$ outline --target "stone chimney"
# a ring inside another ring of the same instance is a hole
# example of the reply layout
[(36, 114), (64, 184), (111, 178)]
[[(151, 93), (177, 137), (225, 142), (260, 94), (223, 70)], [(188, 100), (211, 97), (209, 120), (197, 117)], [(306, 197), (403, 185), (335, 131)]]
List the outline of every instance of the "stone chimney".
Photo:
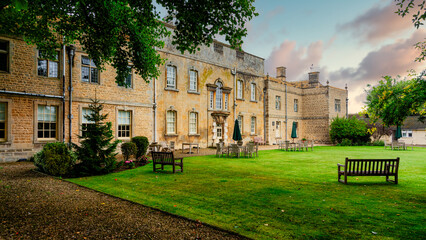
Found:
[(280, 66), (282, 67), (277, 67), (276, 70), (276, 77), (283, 81), (287, 80), (286, 79), (286, 67)]
[(309, 85), (312, 87), (317, 87), (319, 84), (319, 72), (310, 72), (309, 75)]

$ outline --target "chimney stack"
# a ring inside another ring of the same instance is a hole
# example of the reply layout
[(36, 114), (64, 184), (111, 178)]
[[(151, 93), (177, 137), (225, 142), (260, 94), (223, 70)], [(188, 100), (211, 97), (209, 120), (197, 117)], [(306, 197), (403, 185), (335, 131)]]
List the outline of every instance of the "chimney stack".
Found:
[(282, 80), (283, 81), (285, 81), (286, 75), (286, 67), (280, 66), (282, 67), (277, 67), (276, 70), (276, 77)]
[(319, 72), (317, 71), (315, 72), (310, 72), (309, 75), (309, 83), (311, 87), (315, 87), (319, 85)]

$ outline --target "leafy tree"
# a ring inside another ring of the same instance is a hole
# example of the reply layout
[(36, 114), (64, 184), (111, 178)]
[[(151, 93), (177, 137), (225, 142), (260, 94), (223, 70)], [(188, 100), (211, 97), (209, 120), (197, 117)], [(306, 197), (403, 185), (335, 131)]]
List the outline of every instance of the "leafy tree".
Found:
[[(396, 13), (401, 16), (404, 17), (408, 14), (409, 14), (413, 9), (414, 13), (412, 16), (412, 21), (414, 25), (417, 29), (422, 25), (424, 25), (423, 23), (426, 19), (426, 0), (395, 0), (398, 7), (398, 9)], [(420, 62), (425, 60), (426, 54), (426, 41), (422, 41), (424, 42), (419, 42), (414, 46), (421, 51), (420, 56), (414, 60)]]
[(393, 132), (393, 130), (389, 127), (385, 126), (382, 122), (377, 122), (368, 122), (367, 125), (368, 131), (374, 141), (378, 141), (383, 136), (390, 136)]
[[(340, 144), (343, 142), (348, 142), (352, 143), (356, 145), (362, 145), (367, 144), (370, 140), (370, 135), (367, 129), (367, 124), (363, 121), (358, 119), (354, 116), (351, 118), (341, 118), (337, 117), (333, 119), (330, 125), (330, 138), (332, 142)], [(351, 145), (346, 143), (343, 145)]]
[(124, 85), (124, 80), (130, 70), (128, 66), (130, 60), (137, 74), (147, 81), (160, 75), (157, 66), (163, 64), (163, 60), (155, 49), (164, 47), (164, 38), (171, 34), (167, 28), (165, 22), (169, 22), (174, 25), (172, 34), (173, 42), (181, 52), (188, 51), (193, 54), (200, 44), (211, 44), (215, 35), (224, 35), (226, 40), (235, 48), (239, 48), (242, 42), (242, 37), (246, 36), (245, 22), (257, 15), (253, 6), (254, 0), (155, 0), (158, 4), (167, 10), (168, 15), (162, 22), (153, 0), (30, 0), (2, 0), (0, 4), (0, 34), (9, 34), (23, 36), (27, 43), (36, 44), (39, 49), (46, 51), (46, 57), (53, 58), (56, 49), (63, 45), (79, 43), (95, 62), (98, 67), (104, 68), (104, 64), (111, 64), (117, 71), (116, 81)]
[(108, 173), (114, 170), (118, 165), (116, 161), (116, 155), (115, 151), (119, 142), (119, 140), (112, 141), (114, 137), (113, 135), (111, 122), (103, 122), (107, 118), (107, 114), (100, 114), (104, 106), (95, 98), (89, 106), (91, 113), (85, 116), (89, 121), (93, 122), (92, 124), (82, 125), (82, 131), (86, 133), (78, 138), (82, 140), (80, 141), (80, 145), (74, 144), (72, 145), (76, 150), (77, 157), (81, 162), (75, 167), (77, 175), (92, 175)]
[(419, 115), (421, 121), (426, 115), (426, 81), (424, 77), (426, 73), (425, 71), (419, 75), (410, 75), (410, 79), (400, 80), (399, 77), (393, 79), (389, 76), (385, 76), (383, 81), (381, 80), (378, 85), (373, 87), (367, 91), (367, 107), (366, 111), (371, 119), (375, 122), (380, 118), (385, 126), (401, 126), (406, 118), (411, 115)]

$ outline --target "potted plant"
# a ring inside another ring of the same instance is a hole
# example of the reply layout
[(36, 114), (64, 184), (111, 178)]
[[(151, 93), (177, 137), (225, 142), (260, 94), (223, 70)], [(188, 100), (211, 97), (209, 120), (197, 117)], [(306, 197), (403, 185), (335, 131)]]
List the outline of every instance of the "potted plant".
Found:
[(306, 138), (302, 138), (302, 142), (305, 142), (307, 139)]

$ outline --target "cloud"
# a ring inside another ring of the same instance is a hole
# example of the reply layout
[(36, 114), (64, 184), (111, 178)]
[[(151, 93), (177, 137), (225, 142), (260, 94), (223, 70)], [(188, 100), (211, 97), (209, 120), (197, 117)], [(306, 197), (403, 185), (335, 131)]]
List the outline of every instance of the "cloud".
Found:
[(402, 18), (396, 14), (397, 7), (392, 0), (387, 6), (381, 7), (377, 5), (373, 7), (363, 14), (359, 16), (353, 20), (344, 24), (337, 26), (337, 31), (342, 31), (351, 33), (355, 38), (360, 38), (360, 42), (365, 42), (375, 44), (385, 39), (395, 37), (404, 32), (408, 30), (413, 28), (411, 20), (409, 17)]
[(312, 43), (307, 47), (297, 47), (296, 42), (285, 40), (278, 48), (274, 48), (269, 57), (265, 61), (265, 66), (266, 72), (270, 74), (271, 76), (275, 76), (276, 71), (276, 67), (282, 66), (287, 67), (287, 79), (291, 81), (292, 80), (299, 80), (307, 78), (307, 74), (311, 65), (318, 66), (323, 54), (323, 42), (319, 41)]
[(367, 86), (367, 84), (375, 85), (383, 78), (381, 77), (388, 75), (394, 77), (398, 75), (405, 76), (408, 70), (413, 69), (419, 72), (426, 69), (426, 66), (424, 62), (418, 63), (413, 60), (421, 53), (413, 46), (416, 42), (423, 41), (426, 34), (426, 30), (422, 29), (415, 32), (407, 39), (399, 39), (390, 44), (385, 45), (378, 49), (367, 54), (357, 67), (344, 68), (328, 73), (327, 76), (330, 80), (331, 84), (339, 87), (343, 87), (348, 83), (350, 102), (350, 112), (355, 112), (359, 111), (365, 100), (365, 95), (364, 90)]

